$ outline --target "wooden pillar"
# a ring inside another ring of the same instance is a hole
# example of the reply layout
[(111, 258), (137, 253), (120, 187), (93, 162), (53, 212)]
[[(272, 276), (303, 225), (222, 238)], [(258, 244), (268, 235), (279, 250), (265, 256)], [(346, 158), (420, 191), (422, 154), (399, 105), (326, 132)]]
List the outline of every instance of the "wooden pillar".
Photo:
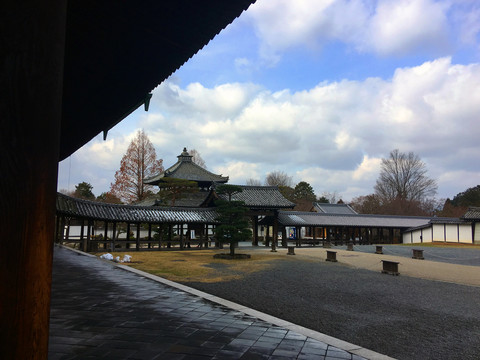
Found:
[[(87, 235), (83, 243), (83, 250), (84, 252), (88, 252), (91, 244), (90, 242), (91, 234), (91, 220), (88, 220), (87, 223)], [(82, 222), (82, 229), (83, 227), (83, 220)]]
[(182, 250), (184, 249), (184, 245), (183, 230), (183, 225), (182, 223), (179, 227), (177, 224), (177, 228), (179, 229), (180, 235), (180, 249)]
[(116, 230), (117, 222), (113, 222), (112, 231), (111, 248), (111, 252), (113, 252), (115, 251), (116, 239)]
[[(84, 219), (80, 220), (80, 234), (79, 245), (79, 249), (81, 248), (81, 244), (83, 244), (84, 238), (84, 220), (82, 220)], [(74, 246), (75, 248), (75, 243)]]
[(273, 233), (272, 244), (272, 249), (271, 251), (275, 252), (278, 244), (278, 214), (276, 210), (275, 212), (274, 217), (273, 230), (272, 228)]
[(268, 225), (266, 226), (265, 237), (265, 246), (268, 247), (270, 246), (270, 238), (269, 240), (270, 232), (270, 226)]
[(127, 222), (126, 235), (126, 241), (125, 245), (126, 249), (129, 249), (130, 247), (130, 242), (129, 244), (130, 236), (130, 231), (131, 231), (130, 227), (130, 223)]
[(2, 247), (0, 254), (0, 339), (1, 358), (6, 359), (47, 359), (48, 332), (53, 246), (55, 223), (56, 191), (62, 103), (62, 92), (66, 2), (57, 0), (48, 3), (27, 0), (22, 2), (10, 1), (3, 3), (0, 15), (2, 46), (0, 53), (0, 72), (2, 76), (0, 88), (0, 149), (2, 158), (0, 166), (0, 236)]
[(105, 224), (104, 233), (104, 247), (103, 245), (104, 250), (107, 250), (107, 246), (108, 242), (107, 237), (108, 239), (108, 221), (105, 221), (104, 224)]
[(3, 3), (1, 17), (2, 29), (2, 39), (10, 39), (3, 43), (0, 58), (2, 79), (0, 89), (0, 146), (2, 157), (0, 164), (0, 237), (2, 244), (0, 259), (0, 347), (3, 359), (47, 359), (49, 311), (54, 230), (55, 226), (55, 206), (61, 103), (61, 87), (63, 64), (64, 5), (60, 0), (49, 4), (33, 1)]
[(258, 216), (256, 215), (254, 216), (252, 216), (253, 232), (252, 236), (253, 234), (252, 245), (254, 246), (258, 246)]
[(69, 238), (70, 228), (71, 218), (69, 217), (66, 222), (67, 227), (65, 233), (65, 239), (64, 237), (65, 242), (68, 242)]
[(148, 247), (150, 250), (151, 246), (151, 239), (152, 225), (150, 222), (148, 225)]
[(282, 226), (282, 246), (284, 247), (288, 247), (288, 242), (286, 228), (285, 226)]
[(171, 247), (171, 243), (173, 228), (172, 230), (173, 225), (172, 224), (168, 224), (168, 235), (167, 244), (167, 248), (170, 248)]
[(137, 225), (136, 232), (136, 251), (139, 251), (140, 249), (140, 223), (135, 224)]
[(301, 247), (302, 238), (301, 233), (301, 227), (298, 227), (297, 225), (296, 230), (296, 243), (298, 247)]
[(313, 241), (315, 245), (315, 243), (317, 238), (316, 235), (316, 227), (312, 227), (313, 237)]

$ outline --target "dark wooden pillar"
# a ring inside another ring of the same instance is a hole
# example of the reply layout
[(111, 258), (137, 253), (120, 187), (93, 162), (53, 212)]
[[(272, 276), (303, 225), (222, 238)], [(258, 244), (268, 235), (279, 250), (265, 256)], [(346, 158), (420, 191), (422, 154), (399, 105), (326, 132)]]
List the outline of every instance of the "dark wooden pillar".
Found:
[(151, 246), (151, 239), (152, 225), (150, 222), (148, 225), (148, 247), (150, 250)]
[(140, 223), (135, 224), (137, 225), (136, 232), (136, 251), (139, 251), (140, 249)]
[(179, 229), (180, 235), (180, 249), (183, 250), (184, 248), (183, 225), (182, 223), (181, 225), (177, 225), (177, 229)]
[(254, 216), (252, 216), (253, 232), (252, 241), (252, 245), (254, 246), (258, 246), (258, 216), (256, 215)]
[(116, 241), (116, 232), (117, 222), (113, 222), (112, 231), (111, 248), (111, 252), (113, 252), (115, 251)]
[(275, 210), (273, 226), (272, 232), (273, 230), (272, 245), (272, 249), (271, 251), (275, 252), (278, 244), (278, 214)]
[[(87, 223), (87, 235), (83, 242), (83, 250), (84, 252), (88, 252), (91, 244), (90, 239), (91, 241), (91, 220), (88, 220)], [(83, 220), (82, 222), (82, 229), (83, 227)]]
[(104, 242), (105, 240), (103, 247), (103, 248), (106, 252), (107, 248), (108, 239), (107, 241), (108, 235), (108, 221), (105, 221), (104, 224), (105, 225), (104, 232)]
[(268, 247), (270, 246), (270, 238), (269, 240), (270, 234), (270, 226), (268, 225), (266, 226), (265, 239), (265, 246)]
[(131, 231), (130, 227), (130, 223), (127, 222), (126, 231), (126, 241), (125, 245), (126, 249), (129, 249), (130, 247), (130, 242), (129, 244), (130, 238), (130, 231)]
[[(79, 249), (82, 248), (84, 240), (84, 219), (80, 220), (80, 234), (79, 245)], [(75, 248), (75, 243), (74, 246)], [(84, 250), (85, 252), (85, 249)]]
[(0, 152), (2, 157), (0, 163), (0, 239), (2, 246), (0, 257), (0, 346), (2, 359), (47, 359), (53, 245), (55, 226), (55, 214), (59, 137), (62, 102), (63, 64), (66, 2), (57, 0), (51, 2), (27, 1), (4, 1), (0, 15), (2, 45), (0, 53)]

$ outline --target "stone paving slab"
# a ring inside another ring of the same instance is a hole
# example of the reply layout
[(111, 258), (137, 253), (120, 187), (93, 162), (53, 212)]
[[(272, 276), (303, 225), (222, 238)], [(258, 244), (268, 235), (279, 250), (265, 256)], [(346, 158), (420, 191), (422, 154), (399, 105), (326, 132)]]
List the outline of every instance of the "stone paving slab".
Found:
[(263, 314), (272, 321), (263, 321), (261, 313), (230, 302), (221, 305), (222, 300), (175, 283), (166, 284), (138, 272), (126, 271), (115, 264), (55, 246), (54, 258), (50, 326), (49, 359), (295, 359), (390, 359), (388, 357)]

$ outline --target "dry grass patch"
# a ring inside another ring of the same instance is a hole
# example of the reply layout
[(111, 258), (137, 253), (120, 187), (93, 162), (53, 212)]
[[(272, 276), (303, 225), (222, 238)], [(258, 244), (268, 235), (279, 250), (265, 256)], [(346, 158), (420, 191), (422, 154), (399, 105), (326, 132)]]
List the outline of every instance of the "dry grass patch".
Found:
[[(274, 262), (280, 259), (285, 260), (285, 256), (268, 253), (263, 254), (259, 252), (251, 253), (251, 259), (235, 260), (230, 260), (214, 259), (213, 255), (217, 253), (225, 252), (225, 250), (215, 250), (158, 251), (138, 252), (134, 251), (128, 252), (116, 252), (112, 254), (115, 257), (119, 256), (122, 260), (125, 254), (132, 256), (131, 263), (123, 263), (134, 268), (174, 281), (185, 282), (215, 282), (228, 281), (240, 278), (247, 274), (267, 269), (272, 266)], [(96, 253), (96, 257), (105, 253)]]

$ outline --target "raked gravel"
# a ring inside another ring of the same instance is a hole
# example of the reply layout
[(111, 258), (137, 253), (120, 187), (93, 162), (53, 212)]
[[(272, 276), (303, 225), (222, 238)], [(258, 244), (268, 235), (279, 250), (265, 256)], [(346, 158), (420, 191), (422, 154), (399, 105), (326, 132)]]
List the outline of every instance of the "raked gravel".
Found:
[(243, 276), (240, 280), (212, 283), (189, 282), (184, 284), (303, 326), (398, 359), (480, 359), (480, 287), (461, 285), (446, 282), (427, 280), (404, 276), (392, 276), (376, 271), (354, 268), (338, 263), (303, 259), (288, 255), (284, 260), (271, 262), (271, 267), (264, 271)]

